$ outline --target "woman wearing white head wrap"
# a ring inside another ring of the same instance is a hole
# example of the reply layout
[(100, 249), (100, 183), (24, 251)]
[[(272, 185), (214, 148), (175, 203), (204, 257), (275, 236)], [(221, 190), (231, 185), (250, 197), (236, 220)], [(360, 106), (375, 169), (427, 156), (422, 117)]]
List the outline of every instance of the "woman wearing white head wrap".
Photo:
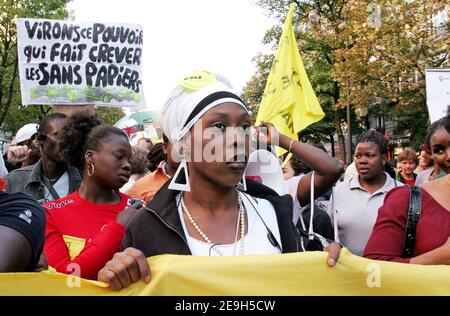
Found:
[[(163, 108), (161, 116), (161, 126), (177, 154), (182, 157), (181, 163), (169, 186), (170, 189), (182, 191), (190, 191), (190, 183), (187, 170), (187, 161), (192, 161), (196, 158), (202, 162), (206, 157), (189, 157), (186, 151), (194, 152), (200, 150), (203, 155), (208, 153), (203, 152), (203, 146), (198, 143), (197, 148), (193, 148), (188, 144), (190, 135), (190, 131), (197, 122), (210, 110), (217, 106), (229, 103), (238, 108), (246, 119), (244, 128), (249, 132), (250, 130), (251, 120), (244, 102), (233, 92), (231, 86), (225, 78), (205, 71), (195, 73), (184, 78), (172, 92)], [(229, 157), (216, 157), (222, 161), (226, 161), (236, 155)], [(180, 172), (182, 177), (183, 184), (178, 183)], [(245, 145), (250, 145), (250, 139), (248, 136)], [(214, 132), (210, 132), (208, 135), (214, 134)], [(205, 133), (200, 133), (205, 137)]]
[[(206, 256), (265, 254), (284, 253), (325, 248), (318, 239), (310, 240), (309, 247), (303, 247), (303, 239), (292, 220), (293, 201), (290, 195), (279, 196), (275, 191), (254, 181), (247, 181), (247, 192), (241, 192), (237, 187), (244, 174), (249, 155), (251, 118), (243, 102), (223, 79), (209, 72), (198, 72), (184, 78), (171, 94), (162, 111), (162, 129), (183, 159), (170, 184), (163, 186), (153, 199), (129, 223), (122, 245), (123, 252), (117, 254), (99, 273), (99, 279), (117, 289), (124, 287), (140, 278), (148, 282), (150, 278), (146, 257), (161, 254), (176, 254)], [(312, 164), (312, 168), (318, 170), (315, 182), (320, 183), (324, 169), (333, 169), (326, 181), (334, 183), (342, 171), (337, 162), (320, 150), (305, 144), (289, 142), (287, 137), (280, 135), (284, 148), (291, 149)], [(329, 256), (328, 265), (334, 265), (339, 255), (340, 245), (333, 243), (328, 246)], [(266, 124), (269, 129), (268, 140), (272, 142), (276, 129)], [(309, 185), (301, 184), (308, 188), (300, 197), (305, 198), (309, 193)], [(320, 195), (323, 188), (319, 185), (316, 191)], [(213, 152), (214, 160), (207, 156)], [(309, 183), (309, 177), (305, 176), (305, 181)], [(196, 150), (201, 154), (196, 156)], [(180, 173), (186, 177), (179, 177)]]

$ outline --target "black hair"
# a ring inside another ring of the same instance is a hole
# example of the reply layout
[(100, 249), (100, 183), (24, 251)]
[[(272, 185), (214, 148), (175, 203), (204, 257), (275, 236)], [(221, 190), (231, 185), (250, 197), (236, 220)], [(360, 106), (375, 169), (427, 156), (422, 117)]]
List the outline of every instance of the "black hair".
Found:
[(156, 143), (152, 148), (147, 155), (147, 158), (149, 162), (149, 170), (152, 172), (156, 170), (158, 166), (161, 161), (166, 161), (167, 157), (163, 149), (163, 143)]
[[(291, 166), (294, 171), (294, 176), (298, 176), (300, 174), (306, 174), (312, 171), (312, 168), (298, 157), (296, 155), (292, 155), (291, 159), (289, 161), (291, 162)], [(327, 151), (324, 145), (320, 143), (314, 143), (310, 145), (322, 150), (327, 153)], [(287, 151), (282, 157), (282, 161), (284, 161), (287, 157), (289, 153)]]
[(294, 170), (294, 175), (297, 176), (300, 174), (306, 174), (313, 170), (303, 161), (299, 158), (294, 155), (293, 155), (290, 161), (291, 161), (291, 165), (293, 170)]
[(48, 115), (47, 115), (40, 121), (37, 132), (37, 136), (39, 139), (40, 135), (46, 135), (49, 123), (55, 120), (64, 120), (68, 117), (65, 114), (57, 112), (58, 113), (52, 113)]
[(381, 154), (383, 155), (387, 154), (388, 150), (388, 143), (382, 133), (374, 129), (371, 129), (366, 132), (362, 134), (359, 138), (357, 143), (369, 142), (373, 143), (377, 145)]
[(85, 159), (84, 156), (87, 150), (100, 150), (102, 141), (113, 135), (122, 136), (128, 140), (127, 134), (118, 128), (110, 125), (104, 124), (102, 122), (96, 115), (85, 111), (80, 111), (69, 117), (65, 126), (64, 127), (60, 147), (64, 160), (70, 165), (82, 170), (84, 166)]
[(450, 104), (447, 109), (447, 115), (436, 121), (432, 124), (430, 126), (427, 130), (426, 139), (425, 137), (425, 142), (428, 146), (430, 150), (432, 150), (431, 143), (431, 138), (437, 130), (441, 129), (442, 128), (446, 129), (449, 134), (450, 132)]
[[(374, 143), (378, 146), (379, 150), (382, 155), (386, 155), (388, 151), (389, 147), (388, 143), (383, 134), (381, 131), (375, 129), (371, 129), (366, 132), (360, 136), (357, 143), (368, 142)], [(395, 171), (391, 164), (387, 160), (384, 164), (384, 171), (388, 173), (391, 177), (395, 179), (396, 176)]]

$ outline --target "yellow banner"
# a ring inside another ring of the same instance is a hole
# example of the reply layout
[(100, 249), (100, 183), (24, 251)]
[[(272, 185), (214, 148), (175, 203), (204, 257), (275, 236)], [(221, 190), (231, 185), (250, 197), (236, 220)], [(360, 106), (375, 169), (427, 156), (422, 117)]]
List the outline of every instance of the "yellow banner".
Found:
[(158, 295), (189, 296), (284, 296), (311, 295), (450, 295), (450, 266), (421, 266), (370, 260), (352, 255), (347, 249), (343, 249), (337, 265), (333, 268), (329, 268), (326, 263), (326, 253), (320, 252), (297, 253), (293, 254), (232, 257), (202, 257), (165, 255), (148, 258), (152, 273), (152, 281), (148, 284), (140, 281), (123, 290), (116, 292), (109, 289), (105, 284), (94, 281), (83, 280), (73, 276), (47, 272), (35, 273), (10, 273), (0, 274), (0, 295)]
[(292, 16), (295, 9), (295, 4), (291, 3), (290, 9), (286, 18), (273, 65), (270, 72), (256, 119), (257, 126), (261, 121), (265, 121), (273, 123), (279, 132), (297, 140), (297, 133), (311, 124), (320, 120), (325, 116), (309, 81), (300, 55), (298, 49), (292, 25)]

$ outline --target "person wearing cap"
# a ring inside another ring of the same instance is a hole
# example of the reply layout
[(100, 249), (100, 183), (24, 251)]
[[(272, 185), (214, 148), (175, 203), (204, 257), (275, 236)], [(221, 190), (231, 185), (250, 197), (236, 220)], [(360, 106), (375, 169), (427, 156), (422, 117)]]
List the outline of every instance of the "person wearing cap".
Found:
[(67, 166), (60, 153), (59, 146), (60, 140), (58, 136), (66, 122), (66, 118), (65, 114), (59, 113), (52, 113), (42, 119), (37, 132), (36, 137), (42, 156), (36, 164), (15, 170), (9, 173), (7, 177), (8, 184), (7, 191), (11, 193), (18, 192), (23, 192), (32, 196), (40, 202), (43, 203), (64, 197), (78, 188), (81, 182), (81, 177), (79, 171), (75, 168)]
[(10, 171), (32, 165), (36, 163), (39, 159), (41, 155), (37, 142), (36, 137), (38, 126), (39, 125), (35, 123), (31, 123), (25, 125), (18, 130), (15, 137), (13, 142), (6, 152), (4, 156), (4, 159), (6, 155), (6, 164), (8, 171)]
[[(328, 245), (325, 239), (313, 234), (309, 238), (303, 238), (293, 223), (293, 201), (290, 195), (279, 196), (275, 191), (255, 181), (245, 179), (244, 173), (247, 165), (251, 144), (251, 118), (245, 104), (232, 90), (226, 79), (208, 72), (198, 72), (185, 77), (171, 94), (162, 111), (161, 126), (173, 147), (173, 156), (178, 157), (181, 162), (174, 176), (161, 188), (150, 202), (132, 218), (127, 228), (121, 247), (123, 251), (115, 255), (98, 274), (98, 279), (109, 284), (114, 289), (120, 289), (139, 279), (149, 282), (150, 278), (146, 257), (162, 254), (173, 254), (203, 256), (222, 256), (289, 253), (313, 249), (329, 251), (328, 264), (333, 267), (339, 255), (340, 245), (333, 242)], [(279, 134), (280, 146), (304, 159), (317, 172), (314, 182), (317, 196), (323, 194), (324, 184), (331, 186), (343, 171), (338, 161), (318, 149)], [(278, 133), (270, 123), (263, 123), (255, 132), (262, 144), (275, 143)], [(309, 201), (311, 173), (303, 177), (298, 186), (298, 196), (301, 203)], [(303, 231), (303, 236), (309, 235)]]

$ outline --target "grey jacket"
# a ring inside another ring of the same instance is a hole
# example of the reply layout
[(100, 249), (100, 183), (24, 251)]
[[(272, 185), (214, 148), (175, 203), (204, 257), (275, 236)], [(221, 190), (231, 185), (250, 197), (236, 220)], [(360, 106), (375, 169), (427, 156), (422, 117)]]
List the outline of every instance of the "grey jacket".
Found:
[[(6, 179), (8, 183), (6, 191), (10, 193), (21, 192), (29, 194), (41, 203), (47, 202), (44, 195), (44, 185), (42, 181), (42, 176), (43, 174), (41, 158), (36, 164), (22, 168), (14, 170), (8, 174), (7, 179)], [(81, 183), (81, 177), (78, 169), (71, 167), (67, 168), (69, 180), (69, 194), (78, 189)]]

